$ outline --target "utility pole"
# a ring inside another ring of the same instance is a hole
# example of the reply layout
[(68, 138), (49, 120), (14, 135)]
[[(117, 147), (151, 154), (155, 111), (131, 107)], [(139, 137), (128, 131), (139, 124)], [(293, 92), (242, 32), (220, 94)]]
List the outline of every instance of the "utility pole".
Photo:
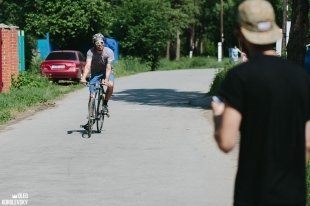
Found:
[(286, 47), (286, 43), (287, 39), (286, 41), (287, 33), (286, 34), (287, 26), (287, 16), (288, 10), (287, 12), (288, 8), (288, 0), (283, 0), (283, 16), (282, 33), (282, 55), (286, 57), (286, 53), (287, 49)]
[(221, 42), (223, 46), (224, 38), (224, 33), (223, 18), (223, 0), (221, 0)]
[(219, 62), (222, 61), (224, 55), (223, 54), (223, 50), (224, 34), (223, 18), (223, 0), (221, 0), (220, 18), (220, 42), (218, 42), (218, 60)]

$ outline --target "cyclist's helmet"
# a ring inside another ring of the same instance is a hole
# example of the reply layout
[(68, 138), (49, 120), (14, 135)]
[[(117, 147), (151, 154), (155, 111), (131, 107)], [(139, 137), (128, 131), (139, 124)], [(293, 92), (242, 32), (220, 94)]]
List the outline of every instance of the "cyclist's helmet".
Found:
[(100, 33), (96, 33), (98, 34), (94, 34), (92, 38), (92, 41), (94, 45), (97, 45), (95, 44), (99, 42), (102, 43), (104, 42), (104, 36)]

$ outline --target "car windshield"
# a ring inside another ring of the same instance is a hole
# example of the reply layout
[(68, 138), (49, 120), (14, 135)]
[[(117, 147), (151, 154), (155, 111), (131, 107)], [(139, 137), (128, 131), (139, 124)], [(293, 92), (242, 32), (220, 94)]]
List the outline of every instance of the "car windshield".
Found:
[(53, 52), (51, 53), (47, 56), (46, 60), (76, 60), (76, 56), (74, 52)]

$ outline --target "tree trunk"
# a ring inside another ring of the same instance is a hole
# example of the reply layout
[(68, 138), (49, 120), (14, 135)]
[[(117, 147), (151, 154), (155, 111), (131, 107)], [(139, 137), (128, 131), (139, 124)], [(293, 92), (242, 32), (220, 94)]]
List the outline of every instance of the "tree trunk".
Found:
[(166, 54), (166, 59), (169, 60), (170, 60), (170, 50), (171, 42), (169, 41), (167, 41)]
[(181, 32), (177, 31), (176, 38), (176, 60), (178, 61), (180, 58), (180, 33)]
[(202, 39), (201, 39), (199, 43), (199, 53), (200, 55), (204, 53), (204, 45)]
[(194, 52), (195, 46), (195, 25), (193, 24), (190, 31), (190, 49), (193, 53)]
[(306, 37), (309, 26), (308, 12), (309, 8), (309, 4), (308, 0), (293, 0), (292, 3), (292, 19), (290, 31), (289, 39), (287, 47), (287, 59), (292, 61), (302, 66), (304, 65), (304, 59), (305, 53)]

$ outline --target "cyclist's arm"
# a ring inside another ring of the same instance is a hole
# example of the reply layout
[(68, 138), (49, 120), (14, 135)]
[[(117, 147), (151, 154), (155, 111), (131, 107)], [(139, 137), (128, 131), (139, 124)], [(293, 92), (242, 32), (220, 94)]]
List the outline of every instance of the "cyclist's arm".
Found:
[(87, 58), (85, 67), (84, 68), (83, 74), (81, 80), (81, 82), (86, 82), (86, 78), (90, 71), (91, 61), (91, 59), (89, 58)]
[(108, 83), (109, 78), (111, 73), (112, 67), (111, 63), (108, 63), (106, 67), (106, 76), (105, 74), (106, 79), (105, 77), (106, 82), (104, 83)]
[(107, 48), (108, 60), (107, 58), (106, 72), (105, 77), (104, 84), (108, 85), (109, 84), (109, 80), (112, 70), (112, 63), (114, 59), (114, 52), (109, 48)]

